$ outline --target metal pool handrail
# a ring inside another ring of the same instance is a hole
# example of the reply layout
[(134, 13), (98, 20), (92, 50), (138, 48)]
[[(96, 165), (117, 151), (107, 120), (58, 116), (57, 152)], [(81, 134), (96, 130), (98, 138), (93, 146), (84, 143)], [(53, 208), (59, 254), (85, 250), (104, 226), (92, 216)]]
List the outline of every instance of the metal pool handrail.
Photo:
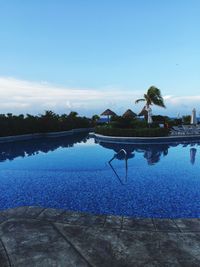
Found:
[[(122, 185), (124, 185), (127, 181), (128, 164), (127, 161), (128, 161), (127, 154), (126, 150), (122, 149), (118, 151), (117, 154), (114, 155), (112, 159), (108, 162), (113, 171), (119, 180)], [(121, 153), (122, 151), (125, 155), (125, 166), (126, 170), (125, 179), (125, 183), (124, 183), (115, 170), (111, 163), (117, 156), (117, 155)]]
[(114, 160), (118, 154), (120, 154), (122, 151), (125, 155), (125, 156), (127, 160), (127, 154), (126, 150), (122, 149), (118, 151), (117, 154), (115, 154), (111, 160), (109, 162), (109, 163), (113, 161), (112, 160)]

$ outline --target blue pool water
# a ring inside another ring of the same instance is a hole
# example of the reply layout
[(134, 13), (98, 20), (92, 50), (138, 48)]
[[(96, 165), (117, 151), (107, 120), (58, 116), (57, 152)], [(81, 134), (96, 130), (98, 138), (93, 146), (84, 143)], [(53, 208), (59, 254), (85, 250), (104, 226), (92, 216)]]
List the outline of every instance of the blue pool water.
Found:
[[(184, 217), (200, 217), (200, 143), (183, 144), (143, 145), (121, 145), (105, 143), (99, 144), (85, 134), (71, 137), (35, 140), (4, 144), (0, 144), (0, 209), (20, 206), (33, 205), (56, 208), (63, 208), (67, 210), (83, 211), (100, 214), (128, 215), (138, 217), (158, 217), (162, 218), (169, 217), (173, 218)], [(122, 147), (128, 152), (127, 170), (124, 157), (122, 153), (109, 164), (108, 162)]]

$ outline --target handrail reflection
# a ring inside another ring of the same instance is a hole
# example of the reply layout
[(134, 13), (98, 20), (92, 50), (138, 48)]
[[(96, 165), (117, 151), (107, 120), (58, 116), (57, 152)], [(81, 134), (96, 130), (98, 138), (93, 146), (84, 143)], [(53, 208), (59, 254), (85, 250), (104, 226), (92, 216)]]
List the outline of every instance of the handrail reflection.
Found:
[[(114, 153), (114, 155), (108, 162), (111, 168), (122, 185), (125, 185), (127, 183), (128, 179), (128, 160), (129, 158), (133, 158), (134, 156), (134, 154), (130, 153), (126, 153), (128, 152), (124, 149), (119, 150), (115, 155)], [(125, 177), (124, 181), (122, 180), (115, 169), (111, 163), (114, 159), (123, 160), (125, 160)]]
[(199, 142), (195, 141), (196, 142), (184, 142), (180, 144), (181, 143), (172, 143), (166, 144), (168, 143), (162, 144), (124, 144), (116, 143), (98, 142), (99, 145), (104, 147), (105, 148), (114, 150), (116, 152), (122, 149), (126, 150), (126, 152), (130, 155), (134, 153), (134, 152), (141, 153), (142, 153), (148, 164), (149, 165), (154, 165), (161, 161), (161, 157), (166, 157), (168, 154), (170, 149), (179, 145), (181, 145), (184, 147), (191, 146), (190, 151), (190, 162), (193, 166), (195, 164), (195, 160), (197, 152), (197, 149), (192, 146), (200, 145), (200, 140)]
[(125, 177), (124, 182), (117, 173), (112, 164), (109, 162), (109, 164), (111, 168), (115, 174), (121, 184), (124, 185), (126, 184), (128, 179), (127, 180), (128, 170), (126, 167)]
[(193, 166), (195, 163), (196, 156), (197, 150), (196, 148), (191, 148), (190, 151), (190, 161)]

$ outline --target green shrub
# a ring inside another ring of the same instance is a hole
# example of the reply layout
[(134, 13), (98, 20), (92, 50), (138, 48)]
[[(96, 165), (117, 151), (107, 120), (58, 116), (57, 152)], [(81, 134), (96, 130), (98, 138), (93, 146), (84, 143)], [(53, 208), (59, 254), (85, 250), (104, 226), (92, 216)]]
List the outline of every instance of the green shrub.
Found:
[(133, 129), (140, 128), (147, 128), (148, 126), (148, 122), (147, 124), (146, 120), (135, 120), (131, 122), (131, 128), (135, 128)]
[(185, 115), (187, 116), (183, 116), (183, 123), (186, 124), (190, 124), (191, 120), (191, 115)]
[(46, 111), (45, 113), (39, 116), (35, 116), (28, 114), (25, 116), (22, 114), (17, 116), (10, 113), (6, 115), (0, 113), (0, 136), (18, 135), (25, 134), (37, 133), (50, 132), (65, 131), (77, 128), (87, 128), (92, 127), (92, 123), (90, 119), (85, 117), (80, 117), (76, 112), (72, 112), (68, 115), (65, 114), (61, 115), (56, 114), (51, 111)]
[(169, 119), (169, 117), (167, 116), (157, 115), (153, 115), (152, 118), (154, 122), (156, 122), (163, 123), (168, 121)]
[(100, 127), (100, 126), (95, 128), (95, 133), (104, 135), (109, 136), (115, 136), (134, 137), (159, 137), (166, 136), (169, 134), (169, 130), (165, 128), (144, 128), (128, 129), (112, 128), (104, 127)]
[(110, 126), (111, 124), (113, 128), (129, 128), (133, 127), (131, 125), (134, 120), (135, 119), (125, 118), (124, 118), (120, 116), (113, 116), (111, 121), (110, 124)]

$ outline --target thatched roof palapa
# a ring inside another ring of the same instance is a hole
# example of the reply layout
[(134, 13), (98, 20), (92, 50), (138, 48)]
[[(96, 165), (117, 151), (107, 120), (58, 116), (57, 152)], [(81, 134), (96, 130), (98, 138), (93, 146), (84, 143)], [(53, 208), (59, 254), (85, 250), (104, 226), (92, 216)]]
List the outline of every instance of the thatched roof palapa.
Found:
[(135, 113), (130, 109), (129, 109), (121, 116), (124, 118), (134, 118), (138, 115)]
[(103, 116), (115, 116), (116, 114), (116, 113), (109, 109), (107, 109), (100, 115)]

